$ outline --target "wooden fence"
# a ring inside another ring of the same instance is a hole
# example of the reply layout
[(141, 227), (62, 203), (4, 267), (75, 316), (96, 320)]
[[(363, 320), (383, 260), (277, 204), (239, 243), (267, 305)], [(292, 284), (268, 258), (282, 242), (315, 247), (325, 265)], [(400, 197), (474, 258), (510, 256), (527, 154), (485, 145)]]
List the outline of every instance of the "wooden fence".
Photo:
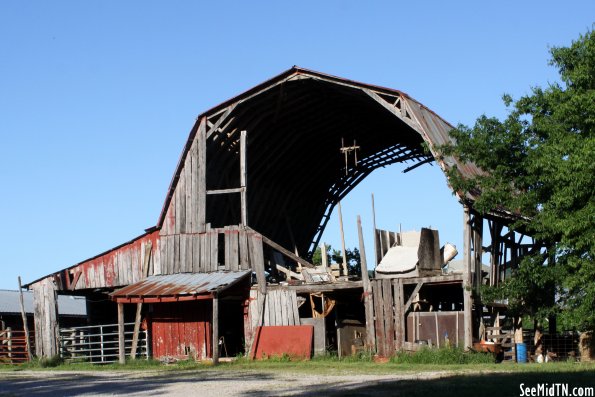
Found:
[[(25, 334), (24, 330), (14, 330), (8, 328), (0, 331), (0, 364), (20, 364), (29, 361), (29, 356), (27, 351)], [(34, 351), (34, 333), (30, 331), (30, 336), (31, 350)]]
[(380, 356), (387, 357), (392, 356), (396, 351), (401, 349), (403, 344), (405, 328), (403, 319), (405, 314), (402, 312), (403, 306), (403, 286), (402, 279), (378, 279), (371, 281), (374, 311), (374, 321), (377, 352)]

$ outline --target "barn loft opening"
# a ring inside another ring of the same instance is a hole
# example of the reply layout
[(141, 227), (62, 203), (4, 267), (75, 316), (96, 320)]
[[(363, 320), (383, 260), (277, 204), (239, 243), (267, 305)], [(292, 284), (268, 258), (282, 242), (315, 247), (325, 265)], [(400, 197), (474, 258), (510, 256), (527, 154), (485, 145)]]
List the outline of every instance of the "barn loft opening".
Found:
[[(402, 92), (355, 82), (294, 67), (280, 75), (220, 105), (198, 117), (172, 183), (158, 226), (162, 225), (172, 196), (194, 139), (203, 121), (206, 132), (206, 189), (213, 193), (206, 196), (206, 223), (216, 227), (242, 223), (241, 205), (242, 170), (244, 175), (247, 225), (269, 238), (309, 259), (318, 244), (335, 205), (376, 168), (403, 162), (409, 171), (420, 165), (435, 161), (434, 147), (448, 142), (448, 132), (452, 126), (428, 109)], [(241, 131), (245, 131), (246, 147), (245, 169), (241, 170), (240, 145)], [(439, 162), (443, 170), (454, 164), (454, 158)], [(464, 170), (473, 173), (477, 170), (466, 164)]]

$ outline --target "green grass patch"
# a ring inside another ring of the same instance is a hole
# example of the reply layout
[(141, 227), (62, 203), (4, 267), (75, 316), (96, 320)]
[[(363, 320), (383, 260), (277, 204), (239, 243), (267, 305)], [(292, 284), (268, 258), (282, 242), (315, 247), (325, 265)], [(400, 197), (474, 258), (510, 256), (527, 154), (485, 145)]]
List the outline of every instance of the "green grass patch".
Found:
[(412, 353), (406, 352), (397, 353), (390, 361), (399, 364), (437, 364), (441, 365), (464, 364), (491, 364), (495, 362), (493, 354), (471, 351), (465, 351), (461, 348), (453, 347), (448, 347), (435, 349), (424, 347), (418, 351)]

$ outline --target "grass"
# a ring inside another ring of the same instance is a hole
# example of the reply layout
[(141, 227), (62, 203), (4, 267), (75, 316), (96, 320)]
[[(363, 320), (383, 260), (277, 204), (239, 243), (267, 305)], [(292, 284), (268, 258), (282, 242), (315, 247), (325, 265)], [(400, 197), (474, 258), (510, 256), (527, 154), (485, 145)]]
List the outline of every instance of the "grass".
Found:
[(101, 365), (86, 363), (66, 363), (56, 358), (38, 360), (25, 364), (0, 366), (0, 371), (18, 371), (27, 370), (42, 371), (46, 370), (63, 371), (145, 371), (149, 370), (166, 371), (208, 370), (227, 371), (285, 371), (326, 374), (388, 374), (398, 372), (412, 372), (445, 371), (460, 373), (497, 372), (552, 372), (595, 371), (595, 364), (580, 363), (514, 364), (496, 364), (491, 354), (472, 352), (466, 352), (461, 349), (452, 347), (439, 349), (423, 349), (414, 353), (399, 353), (386, 362), (376, 362), (372, 354), (366, 353), (340, 358), (335, 355), (316, 356), (310, 360), (296, 360), (286, 355), (255, 361), (240, 357), (231, 362), (222, 362), (215, 368), (211, 362), (197, 362), (193, 360), (180, 361), (167, 365), (155, 360), (128, 360), (123, 366), (117, 363)]

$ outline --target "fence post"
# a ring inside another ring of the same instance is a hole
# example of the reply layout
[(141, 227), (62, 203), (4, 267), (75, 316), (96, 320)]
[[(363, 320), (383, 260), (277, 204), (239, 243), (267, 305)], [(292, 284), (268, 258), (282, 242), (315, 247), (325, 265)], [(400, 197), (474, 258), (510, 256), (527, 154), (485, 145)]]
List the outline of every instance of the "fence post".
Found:
[(6, 329), (7, 333), (7, 341), (8, 357), (12, 364), (12, 331), (11, 327), (7, 327)]
[(100, 325), (99, 331), (100, 333), (100, 348), (101, 362), (103, 362), (105, 361), (104, 354), (104, 340), (103, 325)]

